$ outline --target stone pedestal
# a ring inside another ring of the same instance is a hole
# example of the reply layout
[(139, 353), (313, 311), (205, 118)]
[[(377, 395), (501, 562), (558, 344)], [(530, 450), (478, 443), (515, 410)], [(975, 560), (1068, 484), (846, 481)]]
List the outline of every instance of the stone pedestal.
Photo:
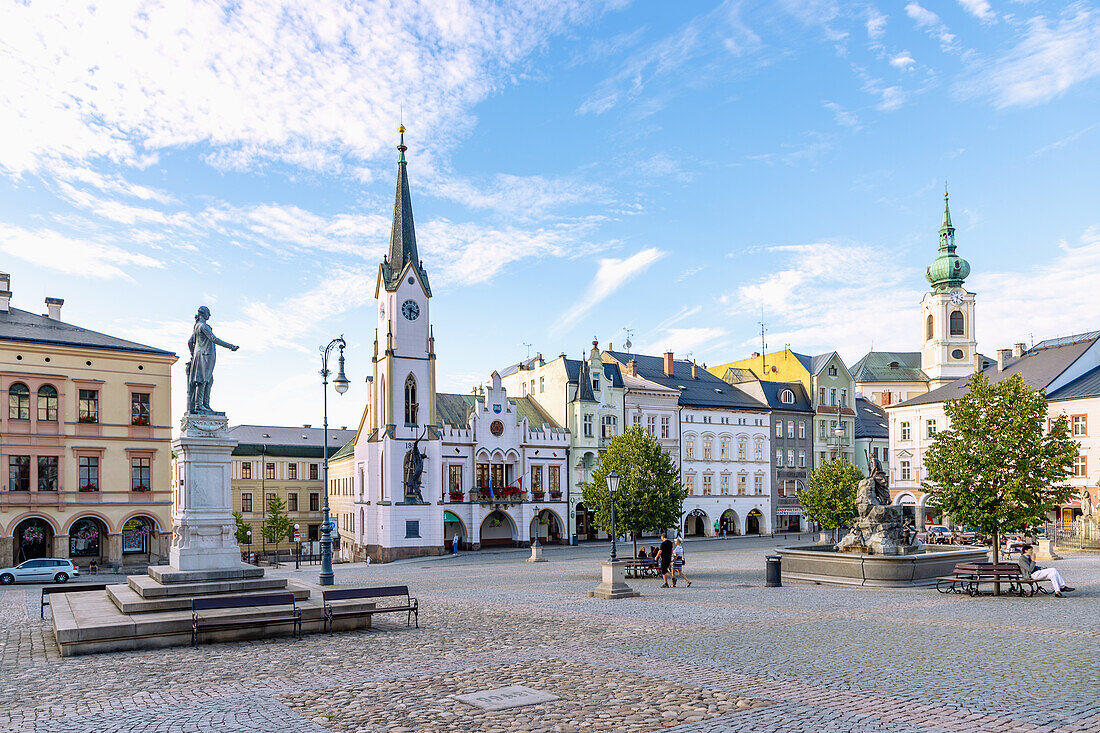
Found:
[(531, 556), (525, 562), (546, 562), (546, 560), (543, 556), (543, 549), (541, 545), (531, 545)]
[(636, 597), (641, 595), (625, 583), (625, 567), (623, 563), (618, 561), (605, 561), (601, 563), (602, 569), (602, 582), (595, 589), (588, 591), (587, 596), (604, 599), (615, 599)]
[(179, 485), (176, 510), (173, 519), (173, 535), (169, 555), (169, 565), (179, 571), (200, 571), (241, 568), (240, 549), (235, 540), (235, 521), (232, 515), (231, 480), (231, 454), (237, 442), (229, 437), (227, 419), (224, 413), (185, 413), (181, 421), (181, 436), (172, 442), (179, 469)]
[(1063, 559), (1056, 553), (1055, 546), (1055, 542), (1053, 539), (1044, 538), (1033, 541), (1036, 547), (1036, 559), (1049, 561)]

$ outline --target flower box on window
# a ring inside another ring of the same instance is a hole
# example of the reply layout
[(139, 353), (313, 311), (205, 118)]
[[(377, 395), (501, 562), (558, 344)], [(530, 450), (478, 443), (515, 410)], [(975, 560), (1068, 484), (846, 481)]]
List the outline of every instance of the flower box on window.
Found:
[(82, 415), (78, 418), (80, 423), (98, 423), (98, 416), (94, 415)]
[(79, 491), (90, 492), (98, 491), (98, 485), (93, 483), (89, 483), (79, 487)]
[(132, 419), (132, 425), (137, 426), (150, 426), (150, 421), (149, 417), (145, 416), (133, 416)]
[(550, 491), (550, 498), (553, 500), (560, 500), (562, 496), (562, 491)]
[(544, 491), (540, 490), (535, 490), (537, 491), (532, 491), (532, 499), (536, 501), (540, 501), (544, 499)]
[(464, 492), (460, 491), (449, 491), (449, 497), (452, 502), (459, 502), (463, 501), (464, 497)]
[(145, 492), (149, 491), (149, 487), (143, 484), (138, 484), (132, 488), (132, 491), (137, 492)]

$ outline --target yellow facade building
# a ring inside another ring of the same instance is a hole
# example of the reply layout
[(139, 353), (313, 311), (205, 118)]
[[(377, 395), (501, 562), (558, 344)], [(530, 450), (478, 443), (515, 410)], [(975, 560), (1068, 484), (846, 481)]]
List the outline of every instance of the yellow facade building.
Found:
[(157, 564), (166, 561), (171, 534), (171, 367), (177, 358), (174, 353), (99, 333), (61, 321), (62, 299), (46, 298), (46, 316), (12, 307), (11, 278), (0, 272), (0, 390), (4, 396), (0, 414), (0, 465), (4, 470), (0, 498), (0, 567), (37, 557), (71, 558), (85, 568), (94, 560), (101, 568)]

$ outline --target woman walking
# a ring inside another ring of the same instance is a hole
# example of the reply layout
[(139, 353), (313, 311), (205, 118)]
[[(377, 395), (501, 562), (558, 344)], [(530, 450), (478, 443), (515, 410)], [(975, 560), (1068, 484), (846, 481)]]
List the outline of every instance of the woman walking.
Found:
[(690, 588), (692, 582), (684, 576), (682, 569), (684, 565), (684, 550), (681, 538), (675, 539), (675, 546), (673, 550), (672, 573), (674, 584), (677, 576), (681, 579), (686, 582)]

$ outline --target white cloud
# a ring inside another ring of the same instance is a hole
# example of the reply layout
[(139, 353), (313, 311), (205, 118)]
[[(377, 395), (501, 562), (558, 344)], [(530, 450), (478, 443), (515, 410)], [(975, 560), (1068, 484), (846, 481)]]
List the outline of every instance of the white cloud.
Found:
[(1054, 21), (1042, 16), (1037, 16), (1028, 21), (1025, 33), (1016, 46), (998, 58), (980, 65), (975, 76), (956, 87), (963, 97), (985, 97), (990, 99), (995, 107), (1031, 106), (1046, 102), (1064, 93), (1073, 86), (1100, 76), (1100, 15), (1079, 2), (1069, 7)]
[(924, 29), (930, 35), (938, 40), (942, 49), (946, 51), (959, 51), (955, 35), (950, 32), (946, 25), (936, 13), (923, 7), (916, 1), (908, 3), (905, 7), (907, 15), (920, 27)]
[(546, 39), (599, 12), (601, 3), (585, 0), (488, 4), (472, 0), (406, 2), (398, 9), (385, 2), (347, 3), (336, 0), (308, 0), (223, 4), (181, 0), (153, 7), (139, 0), (104, 2), (5, 3), (0, 11), (0, 128), (6, 131), (0, 167), (13, 176), (64, 161), (110, 161), (136, 166), (146, 166), (157, 151), (200, 145), (209, 147), (209, 161), (221, 167), (249, 168), (274, 162), (329, 172), (346, 158), (369, 161), (392, 146), (401, 103), (410, 126), (409, 138), (424, 151), (446, 148), (472, 124), (471, 109), (508, 80), (507, 69), (541, 46)]
[(904, 51), (891, 57), (889, 61), (890, 65), (903, 71), (909, 70), (911, 68), (915, 65), (915, 59), (910, 55), (908, 51)]
[(868, 36), (872, 41), (877, 41), (881, 39), (885, 33), (887, 22), (887, 16), (883, 14), (876, 8), (870, 7), (867, 12), (866, 28)]
[(860, 127), (858, 115), (846, 109), (838, 103), (827, 101), (823, 105), (834, 114), (834, 118), (837, 124), (843, 126), (856, 128)]
[(22, 227), (0, 223), (0, 251), (38, 265), (71, 275), (106, 279), (119, 278), (129, 280), (133, 279), (124, 268), (139, 267), (162, 268), (161, 262), (147, 255), (126, 251), (113, 245), (71, 238), (54, 230), (46, 229), (30, 230)]
[(969, 13), (984, 22), (992, 22), (996, 17), (988, 0), (958, 0), (959, 4)]
[(601, 259), (598, 269), (586, 292), (574, 306), (566, 311), (559, 321), (558, 328), (566, 330), (592, 308), (614, 293), (629, 281), (646, 270), (653, 264), (668, 254), (656, 248), (649, 248), (623, 259), (607, 258)]
[(531, 219), (541, 217), (554, 210), (579, 204), (606, 203), (609, 199), (608, 193), (602, 186), (587, 181), (570, 178), (553, 179), (540, 176), (520, 176), (508, 174), (496, 174), (487, 185), (477, 185), (472, 182), (451, 176), (430, 179), (423, 183), (423, 190), (433, 195), (449, 199), (471, 209), (489, 209), (521, 219)]
[(661, 335), (648, 344), (638, 350), (639, 353), (648, 353), (652, 354), (672, 351), (677, 358), (686, 358), (695, 357), (711, 348), (728, 334), (726, 330), (715, 327), (685, 327), (683, 328), (669, 328)]

